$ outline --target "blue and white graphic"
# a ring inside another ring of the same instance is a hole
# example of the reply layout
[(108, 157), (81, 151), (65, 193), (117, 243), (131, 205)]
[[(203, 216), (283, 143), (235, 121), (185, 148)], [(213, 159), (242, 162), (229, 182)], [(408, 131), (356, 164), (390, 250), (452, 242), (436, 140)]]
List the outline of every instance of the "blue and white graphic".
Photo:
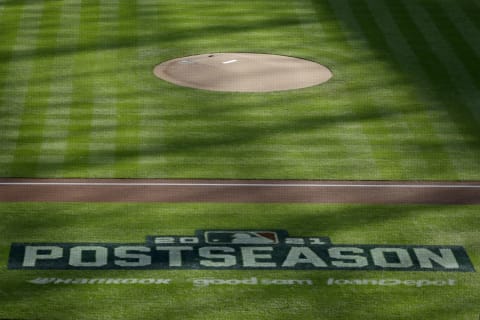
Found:
[(332, 244), (328, 237), (291, 237), (286, 230), (198, 230), (194, 236), (147, 236), (146, 243), (133, 244), (117, 243), (12, 243), (8, 265), (8, 269), (65, 269), (88, 270), (125, 269), (245, 269), (326, 270), (425, 271), (475, 272), (474, 268), (465, 249), (461, 246), (439, 245), (380, 245)]

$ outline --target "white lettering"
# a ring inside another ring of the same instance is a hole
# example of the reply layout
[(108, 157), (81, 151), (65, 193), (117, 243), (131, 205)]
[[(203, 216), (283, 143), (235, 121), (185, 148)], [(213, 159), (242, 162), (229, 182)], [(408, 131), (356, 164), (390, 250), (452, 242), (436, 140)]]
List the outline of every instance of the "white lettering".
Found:
[(384, 286), (397, 286), (402, 285), (406, 286), (419, 288), (427, 286), (440, 286), (438, 287), (447, 286), (454, 286), (458, 283), (454, 279), (442, 280), (429, 280), (425, 279), (417, 280), (410, 280), (388, 279), (339, 279), (329, 278), (326, 283), (330, 286), (335, 285), (341, 286), (346, 285), (361, 285)]
[[(70, 249), (70, 254), (69, 265), (77, 267), (99, 267), (103, 266), (107, 264), (108, 254), (108, 250), (106, 247), (96, 246), (77, 246)], [(88, 262), (83, 261), (83, 256), (84, 252), (94, 252), (94, 261), (86, 261)]]
[(451, 249), (440, 249), (440, 256), (430, 250), (425, 248), (414, 248), (414, 251), (418, 259), (421, 268), (425, 268), (432, 269), (433, 267), (432, 261), (438, 264), (447, 269), (458, 269), (459, 265)]
[(276, 266), (275, 262), (260, 262), (256, 259), (267, 259), (271, 260), (272, 258), (271, 253), (260, 254), (257, 252), (267, 251), (271, 252), (274, 249), (271, 247), (242, 247), (241, 249), (243, 260), (243, 266), (246, 267), (275, 268)]
[(68, 284), (73, 283), (73, 279), (58, 279), (53, 283), (56, 284)]
[(172, 279), (156, 279), (155, 284), (170, 284), (171, 280)]
[[(131, 251), (144, 252), (150, 252), (151, 248), (146, 247), (142, 246), (121, 246), (123, 247), (118, 247), (114, 249), (115, 257), (126, 260), (115, 260), (115, 265), (123, 267), (137, 267), (146, 266), (151, 264), (151, 257), (148, 255), (137, 253), (131, 253)], [(125, 261), (128, 260), (132, 260), (132, 259), (136, 261)]]
[[(410, 268), (413, 264), (412, 260), (407, 250), (400, 248), (375, 248), (370, 251), (375, 265), (385, 268)], [(391, 262), (387, 261), (385, 254), (393, 254), (397, 258), (398, 262)]]
[(305, 245), (305, 240), (301, 238), (286, 238), (285, 240), (285, 244), (290, 245)]
[(184, 237), (180, 238), (180, 243), (183, 244), (197, 244), (199, 243), (199, 239), (196, 237)]
[(56, 246), (25, 246), (25, 253), (23, 263), (23, 267), (35, 267), (38, 260), (51, 260), (61, 258), (63, 255), (63, 248)]
[(308, 247), (292, 247), (289, 252), (285, 260), (282, 265), (282, 267), (294, 267), (298, 264), (311, 264), (316, 267), (327, 267), (327, 265), (313, 250)]
[(259, 280), (255, 277), (251, 277), (253, 278), (245, 279), (225, 279), (207, 278), (193, 279), (193, 284), (196, 286), (206, 286), (204, 287), (211, 285), (257, 285)]
[(313, 281), (305, 279), (306, 280), (292, 279), (263, 279), (260, 284), (267, 285), (313, 285)]
[(354, 260), (352, 261), (332, 261), (332, 265), (342, 268), (359, 268), (367, 266), (368, 262), (367, 258), (362, 256), (349, 254), (344, 253), (364, 254), (364, 249), (353, 247), (333, 247), (328, 250), (330, 257), (334, 259), (347, 260)]
[(156, 245), (157, 244), (174, 244), (175, 242), (175, 238), (173, 237), (156, 237), (154, 241)]
[(310, 244), (313, 245), (323, 245), (328, 244), (325, 241), (319, 238), (309, 238)]
[(235, 249), (230, 247), (203, 247), (199, 249), (199, 256), (208, 259), (217, 259), (215, 260), (221, 259), (222, 261), (201, 260), (200, 263), (202, 266), (211, 267), (228, 267), (233, 266), (237, 263), (236, 258), (234, 255), (214, 253), (216, 251), (220, 251), (224, 253), (231, 253), (235, 252)]
[(194, 247), (180, 246), (173, 246), (171, 247), (156, 247), (157, 252), (158, 251), (168, 251), (169, 255), (169, 266), (172, 267), (180, 267), (183, 265), (182, 252), (185, 251), (192, 251)]
[(378, 281), (378, 284), (382, 286), (393, 286), (398, 285), (402, 283), (402, 281), (397, 279), (383, 279)]

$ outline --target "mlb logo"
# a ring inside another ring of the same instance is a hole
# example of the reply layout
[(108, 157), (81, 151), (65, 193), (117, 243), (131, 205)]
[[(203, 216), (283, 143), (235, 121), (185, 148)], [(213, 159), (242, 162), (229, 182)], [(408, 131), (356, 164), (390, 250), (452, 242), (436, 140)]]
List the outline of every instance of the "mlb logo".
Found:
[(279, 244), (278, 236), (276, 232), (268, 231), (208, 231), (204, 233), (206, 243), (211, 244), (265, 244), (263, 245), (272, 244)]

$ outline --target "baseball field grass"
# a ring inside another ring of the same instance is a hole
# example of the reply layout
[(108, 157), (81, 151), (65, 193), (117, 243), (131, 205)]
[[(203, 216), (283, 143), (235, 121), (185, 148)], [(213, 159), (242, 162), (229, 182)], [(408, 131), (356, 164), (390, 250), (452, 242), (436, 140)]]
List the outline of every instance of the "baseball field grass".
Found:
[[(479, 317), (480, 275), (470, 272), (437, 272), (310, 270), (40, 270), (7, 270), (3, 262), (0, 268), (0, 318), (29, 319), (279, 319), (416, 319), (473, 320)], [(480, 266), (480, 254), (478, 206), (399, 206), (252, 204), (100, 204), (60, 203), (54, 204), (24, 203), (2, 204), (0, 206), (0, 261), (7, 261), (10, 243), (144, 243), (146, 235), (167, 235), (192, 236), (197, 229), (214, 230), (285, 229), (293, 236), (306, 237), (328, 236), (334, 244), (418, 245), (463, 245), (475, 266)], [(104, 283), (78, 284), (63, 282), (68, 279), (127, 279), (124, 284)], [(387, 280), (390, 285), (352, 284), (347, 281), (362, 280)], [(147, 284), (135, 283), (135, 279), (171, 279), (168, 284)], [(392, 280), (403, 281), (415, 280), (418, 285), (392, 285)], [(57, 283), (42, 284), (38, 279), (54, 279)], [(289, 285), (284, 280), (297, 280)], [(230, 284), (221, 282), (230, 279)]]
[[(480, 3), (475, 0), (391, 0), (350, 0), (210, 1), (132, 0), (52, 1), (0, 0), (0, 177), (113, 177), (236, 178), (480, 180), (480, 28)], [(179, 87), (155, 78), (151, 71), (157, 63), (173, 58), (210, 52), (244, 52), (267, 53), (299, 57), (325, 64), (335, 74), (332, 80), (323, 85), (294, 91), (254, 94), (212, 92)]]
[[(361, 180), (480, 180), (480, 0), (208, 0), (186, 1), (162, 0), (0, 0), (0, 177), (111, 178), (324, 179)], [(12, 263), (12, 244), (44, 243), (115, 244), (145, 244), (145, 236), (192, 236), (198, 230), (287, 230), (293, 237), (329, 237), (333, 244), (393, 246), (463, 246), (474, 268), (480, 269), (479, 206), (302, 204), (44, 203), (0, 203), (0, 319), (42, 320), (47, 319), (243, 319), (374, 319), (402, 319), (478, 320), (480, 313), (480, 277), (477, 272), (354, 270), (244, 270), (175, 269), (169, 270), (45, 270), (8, 268)], [(317, 62), (331, 69), (334, 78), (322, 85), (298, 90), (267, 93), (224, 93), (180, 87), (154, 77), (154, 65), (174, 58), (216, 52), (249, 52), (292, 56)], [(446, 253), (435, 265), (448, 265)], [(79, 259), (92, 260), (89, 251)], [(49, 251), (38, 251), (39, 259)]]

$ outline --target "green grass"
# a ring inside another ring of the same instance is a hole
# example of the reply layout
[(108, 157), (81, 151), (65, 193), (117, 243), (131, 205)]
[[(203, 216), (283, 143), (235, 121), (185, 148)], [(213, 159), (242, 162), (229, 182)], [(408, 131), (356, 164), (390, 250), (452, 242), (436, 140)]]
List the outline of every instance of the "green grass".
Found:
[[(480, 180), (480, 46), (477, 40), (480, 35), (480, 3), (476, 0), (355, 0), (205, 1), (138, 0), (132, 1), (0, 1), (0, 177), (106, 177), (376, 179)], [(178, 87), (155, 78), (151, 72), (155, 65), (170, 58), (209, 52), (257, 52), (296, 56), (320, 62), (333, 70), (335, 77), (325, 85), (295, 91), (261, 94), (219, 93)]]
[[(83, 204), (2, 203), (0, 207), (0, 309), (0, 318), (31, 319), (216, 319), (383, 319), (477, 319), (480, 312), (480, 277), (477, 273), (431, 272), (289, 271), (244, 270), (216, 271), (197, 270), (109, 271), (7, 270), (6, 263), (11, 242), (92, 242), (143, 243), (146, 235), (191, 235), (198, 229), (287, 229), (292, 236), (329, 236), (334, 244), (359, 244), (460, 245), (465, 247), (475, 267), (480, 269), (480, 252), (478, 206), (397, 206), (218, 204)], [(172, 278), (171, 285), (34, 285), (26, 282), (39, 277), (74, 278)], [(457, 281), (457, 285), (448, 287), (366, 286), (328, 286), (326, 282), (331, 277), (338, 279), (366, 279), (437, 280), (452, 279)], [(193, 279), (207, 277), (226, 279), (310, 279), (315, 283), (311, 286), (247, 285), (197, 287), (192, 284)]]
[[(99, 0), (85, 1), (47, 0), (0, 0), (0, 177), (99, 177), (377, 179), (480, 180), (480, 2), (476, 0), (268, 0), (248, 1)], [(335, 244), (412, 244), (464, 246), (477, 270), (480, 266), (479, 206), (408, 206), (225, 204), (156, 204), (0, 203), (0, 318), (29, 319), (353, 319), (479, 319), (480, 277), (475, 273), (344, 271), (208, 271), (204, 270), (104, 271), (7, 270), (8, 253), (11, 242), (99, 242), (142, 243), (146, 235), (191, 235), (198, 229), (286, 229), (294, 236), (329, 236)], [(334, 78), (324, 85), (295, 91), (263, 94), (218, 93), (178, 87), (155, 78), (151, 71), (157, 63), (177, 57), (212, 52), (260, 52), (301, 57), (322, 63), (334, 71)], [(171, 278), (171, 286), (34, 285), (26, 282), (38, 277), (85, 278)], [(457, 280), (456, 287), (431, 287), (327, 286), (328, 278), (345, 279)], [(194, 286), (191, 280), (206, 277), (225, 279), (311, 279), (313, 286)]]

